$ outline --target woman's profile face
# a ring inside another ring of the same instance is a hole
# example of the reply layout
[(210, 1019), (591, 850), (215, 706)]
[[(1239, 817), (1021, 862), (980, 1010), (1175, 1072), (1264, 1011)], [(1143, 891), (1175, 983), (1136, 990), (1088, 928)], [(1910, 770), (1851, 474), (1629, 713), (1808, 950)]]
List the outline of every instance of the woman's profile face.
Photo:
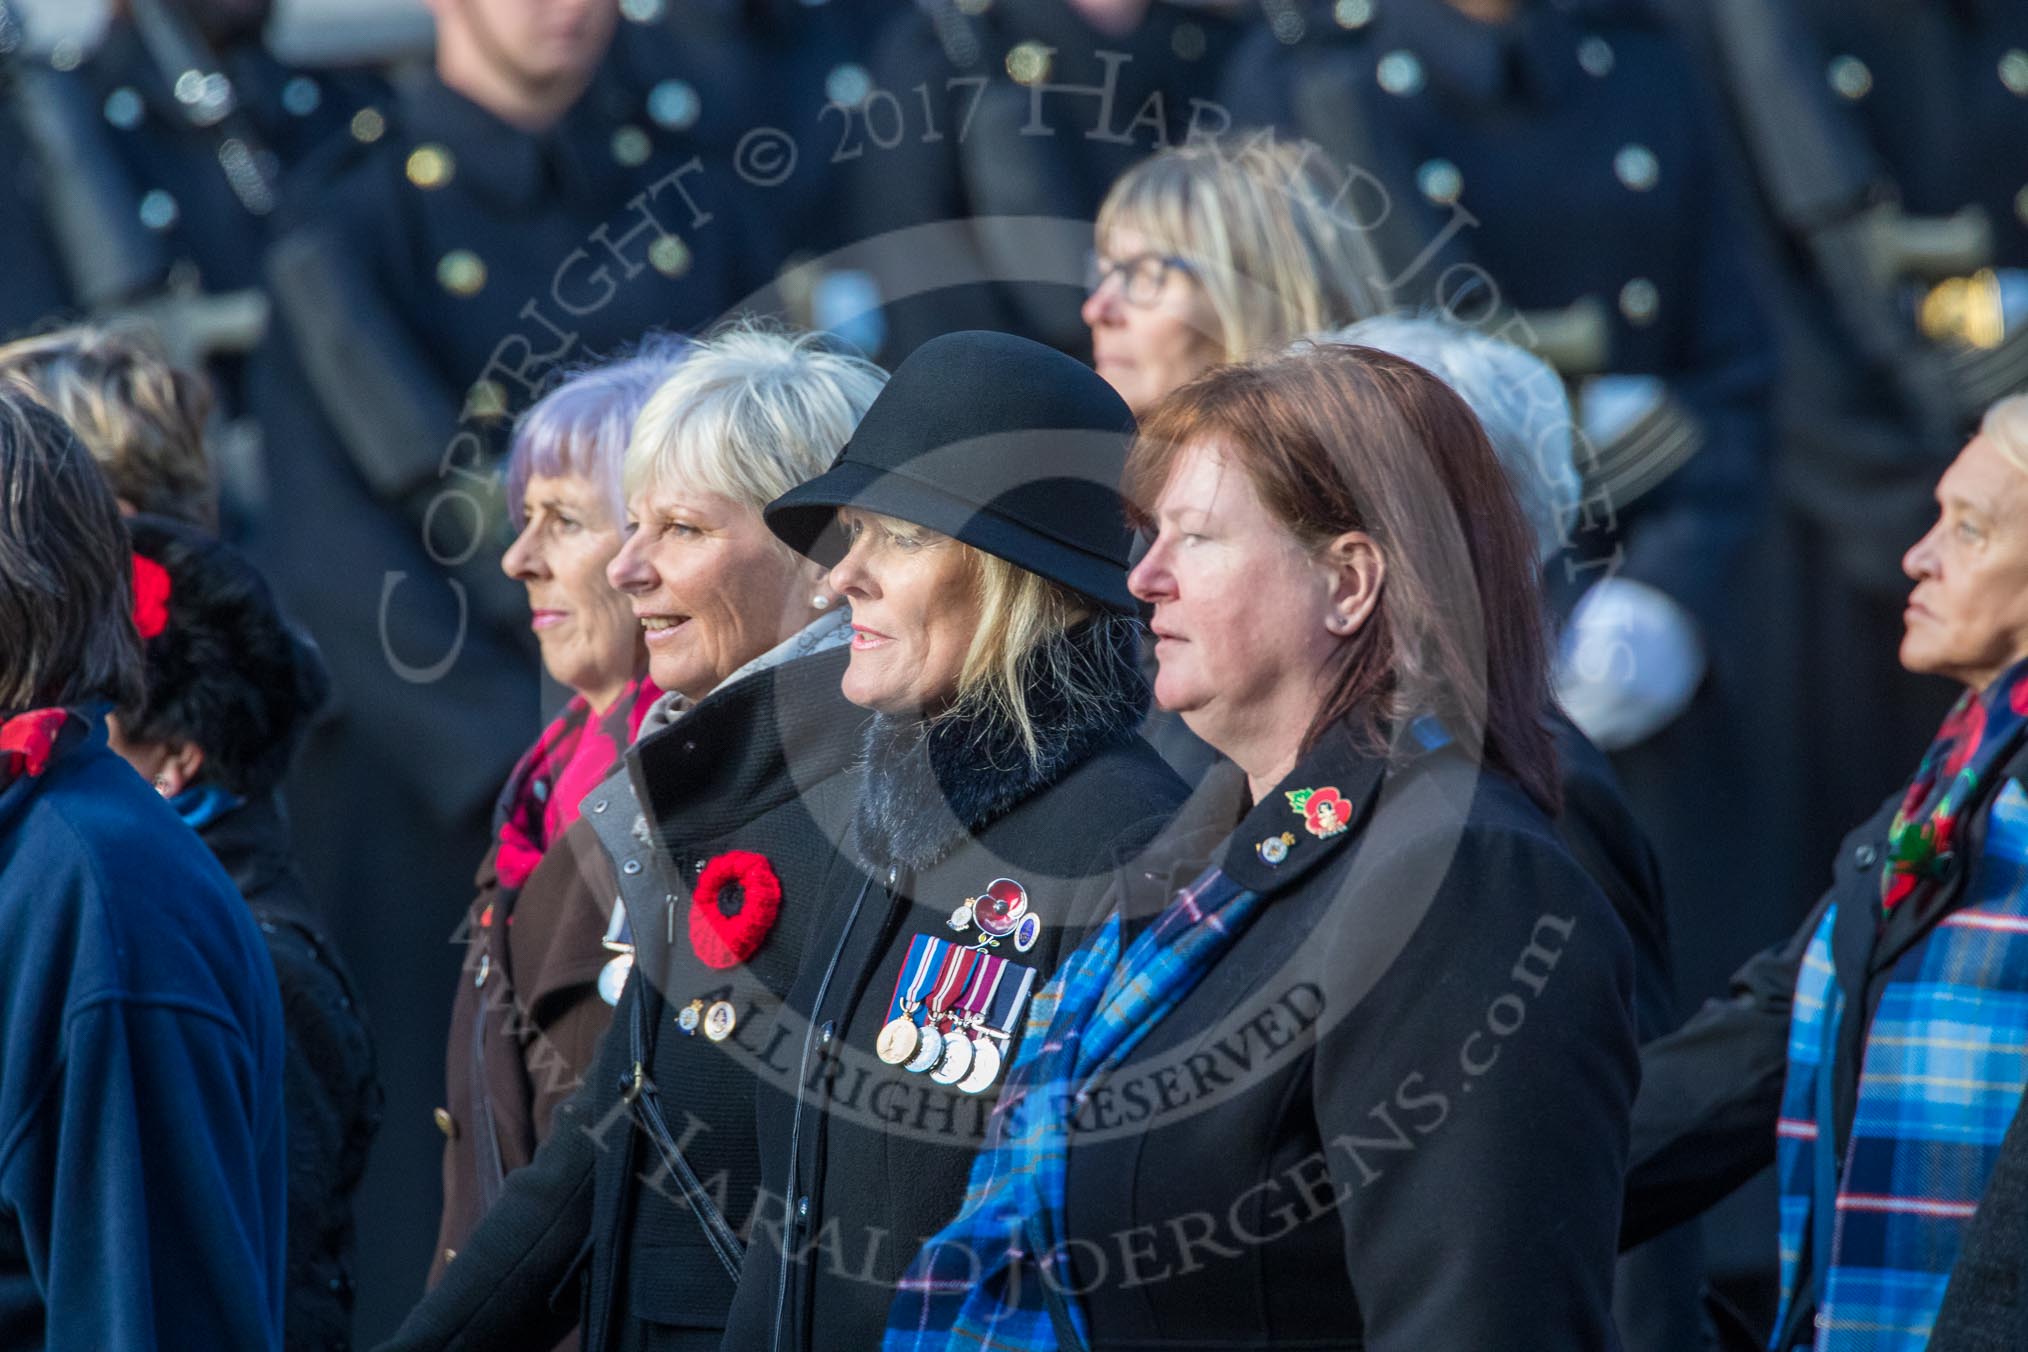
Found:
[(1905, 633), (1899, 650), (1903, 666), (1912, 672), (1941, 675), (1979, 690), (2028, 653), (2028, 476), (2010, 462), (1989, 433), (1980, 433), (1964, 448), (1937, 485), (1938, 520), (1904, 556), (1903, 569), (1915, 583), (1904, 612)]
[(902, 521), (846, 508), (837, 517), (851, 545), (829, 576), (829, 587), (843, 595), (851, 606), (853, 635), (850, 662), (842, 682), (842, 693), (855, 704), (886, 713), (931, 716), (949, 705), (958, 693), (964, 661), (982, 614), (976, 576), (964, 546), (940, 533)]
[(729, 676), (800, 629), (813, 613), (809, 603), (815, 587), (801, 561), (779, 544), (754, 508), (717, 493), (652, 483), (629, 501), (627, 538), (607, 570), (607, 579), (630, 601), (632, 617), (647, 646), (650, 675), (658, 687), (700, 701)]
[(1153, 694), (1162, 709), (1181, 713), (1191, 730), (1221, 752), (1240, 760), (1245, 748), (1306, 730), (1315, 714), (1325, 666), (1340, 640), (1327, 627), (1332, 613), (1332, 577), (1262, 502), (1248, 477), (1213, 444), (1200, 442), (1181, 451), (1155, 502), (1144, 505), (1155, 533), (1146, 553), (1128, 577), (1130, 591), (1155, 608), (1150, 622), (1158, 665)]
[(525, 524), (503, 557), (502, 570), (527, 588), (532, 622), (546, 669), (553, 678), (603, 711), (639, 670), (642, 648), (639, 631), (625, 597), (608, 585), (604, 571), (621, 546), (621, 531), (605, 487), (585, 475), (530, 476), (524, 495)]
[(1164, 396), (1221, 360), (1220, 325), (1201, 284), (1134, 229), (1117, 225), (1098, 245), (1096, 284), (1080, 311), (1092, 334), (1096, 370), (1140, 417)]

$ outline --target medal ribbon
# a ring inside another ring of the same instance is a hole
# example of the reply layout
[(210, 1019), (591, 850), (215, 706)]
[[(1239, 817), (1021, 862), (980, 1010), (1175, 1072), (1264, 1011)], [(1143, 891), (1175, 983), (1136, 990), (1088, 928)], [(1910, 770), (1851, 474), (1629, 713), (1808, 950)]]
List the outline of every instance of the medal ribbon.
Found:
[(971, 970), (973, 959), (978, 955), (974, 949), (958, 949), (939, 940), (935, 942), (947, 950), (929, 1003), (928, 1014), (932, 1023), (939, 1021), (950, 1009), (950, 1000)]
[(940, 942), (929, 935), (918, 934), (913, 940), (897, 977), (896, 988), (890, 1004), (889, 1020), (903, 1016), (906, 1007), (919, 1004), (934, 967)]
[(981, 1013), (990, 998), (991, 991), (997, 988), (999, 977), (1006, 964), (1006, 959), (982, 954), (953, 1012), (963, 1018), (968, 1019)]

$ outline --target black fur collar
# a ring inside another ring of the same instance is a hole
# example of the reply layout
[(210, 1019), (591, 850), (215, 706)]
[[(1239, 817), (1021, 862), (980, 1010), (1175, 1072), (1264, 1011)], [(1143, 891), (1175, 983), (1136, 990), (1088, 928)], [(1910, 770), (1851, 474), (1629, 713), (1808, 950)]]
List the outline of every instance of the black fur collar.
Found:
[(864, 731), (864, 788), (855, 823), (859, 854), (876, 871), (895, 864), (919, 872), (944, 859), (967, 835), (974, 834), (1102, 748), (1133, 739), (1145, 714), (1150, 692), (1139, 668), (1140, 626), (1130, 620), (1108, 617), (1084, 623), (1050, 641), (1060, 649), (1067, 645), (1105, 694), (1101, 699), (1072, 699), (1053, 675), (1054, 666), (1040, 654), (1030, 659), (1029, 711), (1039, 744), (1039, 756), (1031, 760), (1013, 721), (997, 716), (924, 720), (875, 714)]

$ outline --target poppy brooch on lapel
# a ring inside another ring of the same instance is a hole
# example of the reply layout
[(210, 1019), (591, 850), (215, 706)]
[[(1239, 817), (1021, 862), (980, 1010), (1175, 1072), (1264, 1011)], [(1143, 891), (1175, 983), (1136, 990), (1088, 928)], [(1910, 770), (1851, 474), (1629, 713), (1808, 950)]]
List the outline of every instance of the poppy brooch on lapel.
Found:
[(727, 969), (747, 961), (761, 946), (780, 914), (781, 884), (767, 858), (754, 852), (734, 850), (711, 859), (697, 880), (689, 912), (689, 935), (698, 959), (713, 969)]
[(1320, 789), (1301, 789), (1285, 793), (1293, 811), (1304, 817), (1306, 829), (1317, 838), (1328, 838), (1349, 829), (1350, 807), (1336, 788), (1328, 786)]

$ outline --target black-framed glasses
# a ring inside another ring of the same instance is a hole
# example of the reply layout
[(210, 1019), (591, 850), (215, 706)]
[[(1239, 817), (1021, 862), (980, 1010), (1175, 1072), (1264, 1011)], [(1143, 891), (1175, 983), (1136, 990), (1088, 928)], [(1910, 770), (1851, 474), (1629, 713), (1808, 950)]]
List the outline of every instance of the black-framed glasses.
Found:
[(1095, 253), (1089, 257), (1086, 277), (1088, 293), (1095, 293), (1114, 277), (1120, 278), (1122, 295), (1128, 303), (1138, 306), (1150, 306), (1158, 301), (1172, 273), (1178, 273), (1193, 280), (1197, 277), (1196, 269), (1189, 261), (1178, 256), (1145, 251), (1117, 260)]

